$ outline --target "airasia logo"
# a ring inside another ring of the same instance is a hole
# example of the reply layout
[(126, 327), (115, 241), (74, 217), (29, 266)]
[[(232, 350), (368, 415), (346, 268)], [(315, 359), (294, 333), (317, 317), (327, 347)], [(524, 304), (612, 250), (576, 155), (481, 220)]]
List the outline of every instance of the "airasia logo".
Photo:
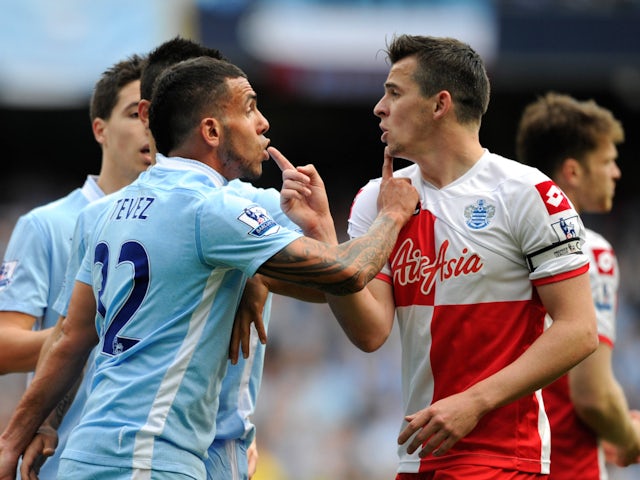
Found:
[(469, 248), (463, 247), (461, 256), (453, 258), (447, 258), (447, 251), (450, 244), (447, 239), (442, 243), (433, 261), (429, 257), (423, 256), (421, 250), (415, 249), (412, 238), (407, 238), (400, 246), (391, 264), (393, 275), (394, 283), (403, 286), (422, 281), (420, 289), (422, 294), (427, 295), (431, 293), (436, 280), (444, 281), (450, 278), (476, 273), (482, 269), (483, 264), (479, 255), (475, 253), (470, 253)]

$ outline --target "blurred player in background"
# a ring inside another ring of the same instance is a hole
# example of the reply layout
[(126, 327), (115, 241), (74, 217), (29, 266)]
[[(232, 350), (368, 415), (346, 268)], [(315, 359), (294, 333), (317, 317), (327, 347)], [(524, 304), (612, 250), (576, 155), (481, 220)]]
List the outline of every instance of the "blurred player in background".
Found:
[[(600, 441), (608, 442), (610, 446), (610, 459), (620, 466), (636, 463), (640, 454), (640, 422), (636, 411), (630, 411), (624, 392), (612, 370), (612, 352), (616, 336), (616, 317), (619, 274), (615, 253), (610, 243), (601, 235), (586, 228), (584, 250), (590, 261), (589, 272), (592, 296), (597, 316), (599, 343), (597, 351), (542, 391), (551, 425), (551, 480), (602, 480), (606, 478), (605, 457)], [(550, 92), (525, 107), (519, 124), (516, 143), (518, 159), (524, 163), (538, 168), (551, 177), (556, 184), (568, 196), (578, 213), (608, 213), (612, 209), (616, 183), (622, 175), (616, 161), (618, 156), (617, 145), (624, 141), (624, 128), (610, 111), (592, 101), (578, 101), (572, 96)]]
[[(19, 219), (11, 236), (0, 272), (0, 372), (32, 372), (35, 368), (41, 348), (60, 316), (53, 306), (61, 288), (71, 247), (74, 228), (79, 213), (86, 205), (130, 183), (152, 163), (147, 136), (138, 116), (138, 103), (140, 99), (140, 77), (145, 59), (135, 55), (116, 64), (104, 72), (95, 86), (90, 105), (90, 116), (93, 133), (102, 150), (101, 166), (99, 176), (89, 175), (82, 188), (78, 188), (65, 197), (30, 211)], [(60, 444), (56, 455), (47, 462), (40, 472), (40, 479), (55, 479), (58, 466), (59, 452), (63, 449), (70, 430), (78, 421), (83, 400), (79, 399), (76, 405), (67, 413), (59, 427)]]
[[(487, 151), (479, 142), (480, 124), (489, 102), (490, 87), (483, 61), (469, 45), (451, 38), (400, 35), (392, 39), (387, 51), (391, 65), (380, 101), (373, 108), (379, 120), (387, 155), (409, 160), (415, 164), (394, 172), (397, 177), (409, 177), (422, 197), (418, 214), (403, 228), (385, 268), (361, 293), (327, 299), (351, 341), (367, 352), (377, 349), (387, 338), (397, 315), (402, 345), (402, 380), (405, 414), (398, 441), (398, 480), (426, 480), (450, 478), (497, 479), (534, 479), (549, 471), (549, 426), (543, 411), (540, 390), (596, 349), (595, 311), (589, 299), (588, 260), (580, 251), (580, 239), (566, 234), (561, 225), (565, 223), (580, 236), (583, 228), (578, 215), (544, 173)], [(356, 195), (349, 219), (349, 234), (353, 239), (365, 234), (375, 216), (379, 180), (372, 180)], [(557, 318), (554, 326), (544, 331), (544, 319), (546, 310)], [(551, 201), (548, 192), (556, 192)]]

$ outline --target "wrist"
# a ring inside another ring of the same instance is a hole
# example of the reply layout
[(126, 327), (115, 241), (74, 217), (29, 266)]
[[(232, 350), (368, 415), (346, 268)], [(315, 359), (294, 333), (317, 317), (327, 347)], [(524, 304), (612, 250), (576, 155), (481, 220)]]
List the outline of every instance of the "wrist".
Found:
[(308, 228), (303, 229), (303, 233), (308, 237), (332, 245), (338, 245), (337, 235), (335, 231), (335, 227), (333, 223), (333, 218), (326, 220), (321, 219)]
[(400, 228), (406, 224), (410, 217), (405, 211), (389, 208), (391, 209), (385, 209), (381, 210), (380, 214), (388, 218)]

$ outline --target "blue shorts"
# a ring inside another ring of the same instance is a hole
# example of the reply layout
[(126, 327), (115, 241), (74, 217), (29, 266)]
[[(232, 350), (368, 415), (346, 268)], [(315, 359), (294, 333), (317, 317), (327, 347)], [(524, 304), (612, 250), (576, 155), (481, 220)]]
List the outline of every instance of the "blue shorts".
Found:
[(207, 474), (207, 480), (248, 480), (248, 470), (247, 447), (245, 440), (237, 440), (215, 440), (208, 450), (208, 457), (205, 461), (205, 466)]
[(181, 474), (176, 472), (126, 468), (98, 465), (67, 459), (61, 459), (57, 479), (60, 480), (196, 480), (192, 476)]

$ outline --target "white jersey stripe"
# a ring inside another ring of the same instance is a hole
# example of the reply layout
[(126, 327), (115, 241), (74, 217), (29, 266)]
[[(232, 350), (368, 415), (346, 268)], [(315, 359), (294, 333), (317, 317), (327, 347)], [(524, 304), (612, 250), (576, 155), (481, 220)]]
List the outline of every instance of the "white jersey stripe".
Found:
[(188, 365), (201, 337), (205, 325), (210, 313), (212, 306), (225, 275), (225, 271), (213, 270), (209, 277), (203, 293), (202, 301), (195, 310), (189, 323), (189, 328), (181, 347), (176, 356), (176, 360), (167, 370), (161, 384), (148, 416), (147, 422), (136, 435), (132, 464), (133, 468), (143, 468), (150, 469), (152, 465), (153, 449), (155, 437), (161, 434), (165, 426), (167, 416), (173, 404), (173, 400), (181, 383)]

